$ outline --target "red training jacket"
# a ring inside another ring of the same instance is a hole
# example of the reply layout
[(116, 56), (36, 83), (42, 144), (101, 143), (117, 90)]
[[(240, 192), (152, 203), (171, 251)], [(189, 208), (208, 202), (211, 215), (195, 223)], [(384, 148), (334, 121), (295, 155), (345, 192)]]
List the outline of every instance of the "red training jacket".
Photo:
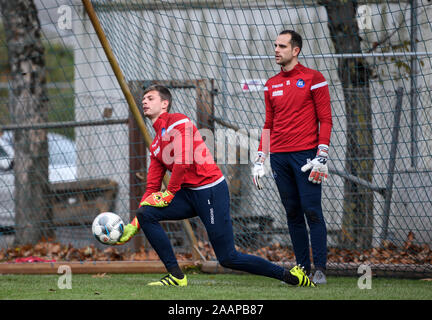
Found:
[(203, 188), (215, 184), (224, 179), (222, 172), (215, 163), (213, 157), (207, 147), (196, 127), (187, 116), (179, 113), (162, 113), (153, 125), (156, 135), (150, 147), (150, 158), (151, 160), (147, 176), (147, 184), (146, 191), (142, 198), (144, 199), (152, 193), (160, 191), (163, 178), (167, 170), (171, 171), (171, 176), (167, 190), (174, 194), (182, 187), (195, 188)]
[[(266, 114), (264, 128), (269, 130), (263, 130), (258, 151), (262, 151), (267, 154), (270, 152), (291, 152), (311, 149), (317, 147), (318, 144), (330, 145), (330, 140), (332, 125), (332, 119), (329, 90), (327, 82), (321, 73), (315, 70), (307, 68), (299, 63), (291, 70), (287, 72), (283, 71), (269, 79), (266, 83), (264, 91)], [(271, 144), (268, 148), (268, 140)]]

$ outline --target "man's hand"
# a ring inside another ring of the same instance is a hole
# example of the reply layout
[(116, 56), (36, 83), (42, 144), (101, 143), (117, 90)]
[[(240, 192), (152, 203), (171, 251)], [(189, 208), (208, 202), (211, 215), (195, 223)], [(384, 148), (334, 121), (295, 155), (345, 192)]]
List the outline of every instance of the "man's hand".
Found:
[(166, 190), (165, 192), (157, 192), (153, 193), (144, 199), (145, 200), (140, 203), (141, 206), (148, 205), (146, 206), (160, 207), (164, 207), (168, 206), (174, 197), (174, 196), (170, 191)]
[(262, 184), (261, 179), (265, 174), (264, 162), (266, 157), (264, 153), (262, 152), (258, 152), (258, 155), (254, 162), (252, 169), (253, 182), (255, 186), (256, 186), (258, 190), (262, 190), (263, 188)]
[(121, 245), (129, 241), (130, 241), (131, 238), (137, 234), (140, 228), (137, 217), (135, 217), (131, 222), (131, 223), (125, 226), (124, 229), (122, 236), (116, 244), (119, 245)]
[(318, 146), (318, 151), (316, 157), (312, 160), (308, 159), (307, 164), (301, 167), (302, 172), (307, 172), (305, 171), (311, 170), (309, 177), (310, 182), (320, 184), (321, 182), (325, 182), (328, 176), (328, 169), (327, 165), (328, 155), (328, 146), (322, 144)]

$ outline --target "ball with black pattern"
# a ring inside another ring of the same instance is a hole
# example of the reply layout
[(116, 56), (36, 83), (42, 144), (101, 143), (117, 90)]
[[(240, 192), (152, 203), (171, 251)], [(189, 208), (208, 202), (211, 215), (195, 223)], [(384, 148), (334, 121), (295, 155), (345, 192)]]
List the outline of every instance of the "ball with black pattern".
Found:
[(97, 241), (103, 244), (108, 245), (112, 245), (116, 244), (121, 237), (123, 233), (124, 229), (124, 225), (123, 221), (120, 216), (114, 213), (110, 212), (103, 212), (98, 215), (94, 220), (92, 226), (92, 230), (93, 234)]

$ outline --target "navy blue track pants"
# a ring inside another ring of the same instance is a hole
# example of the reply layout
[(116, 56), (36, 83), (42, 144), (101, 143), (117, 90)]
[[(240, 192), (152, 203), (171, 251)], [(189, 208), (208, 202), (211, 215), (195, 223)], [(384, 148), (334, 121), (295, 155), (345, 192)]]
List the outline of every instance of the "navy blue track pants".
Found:
[(326, 226), (322, 211), (321, 200), (321, 193), (322, 189), (321, 184), (315, 184), (307, 180), (311, 171), (302, 172), (301, 167), (307, 163), (307, 159), (312, 159), (316, 156), (317, 149), (295, 152), (271, 153), (270, 160), (273, 174), (280, 196), (283, 205), (286, 211), (288, 227), (297, 263), (305, 267), (306, 270), (310, 270), (311, 266), (309, 244), (309, 237), (306, 225), (305, 218), (309, 227), (310, 235), (310, 244), (312, 248), (313, 261), (316, 268), (326, 268), (327, 254), (327, 235)]
[(140, 226), (150, 243), (157, 253), (164, 264), (167, 270), (169, 270), (178, 265), (171, 243), (159, 221), (170, 220), (180, 220), (199, 216), (205, 227), (210, 241), (219, 262), (222, 266), (255, 274), (274, 278), (279, 280), (283, 280), (284, 269), (279, 266), (259, 257), (239, 252), (235, 249), (234, 242), (232, 224), (230, 216), (230, 200), (228, 187), (226, 181), (224, 180), (215, 186), (199, 190), (195, 190), (183, 188), (178, 191), (172, 201), (167, 207), (159, 208), (148, 206), (141, 207), (137, 212), (137, 216)]

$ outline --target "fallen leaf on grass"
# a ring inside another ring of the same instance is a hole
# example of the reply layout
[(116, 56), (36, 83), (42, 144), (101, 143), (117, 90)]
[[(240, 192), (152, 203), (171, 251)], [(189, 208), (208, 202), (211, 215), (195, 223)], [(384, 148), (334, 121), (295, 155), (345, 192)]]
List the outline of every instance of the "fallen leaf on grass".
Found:
[(110, 276), (105, 273), (99, 273), (94, 275), (93, 274), (92, 278), (111, 278), (111, 276)]

